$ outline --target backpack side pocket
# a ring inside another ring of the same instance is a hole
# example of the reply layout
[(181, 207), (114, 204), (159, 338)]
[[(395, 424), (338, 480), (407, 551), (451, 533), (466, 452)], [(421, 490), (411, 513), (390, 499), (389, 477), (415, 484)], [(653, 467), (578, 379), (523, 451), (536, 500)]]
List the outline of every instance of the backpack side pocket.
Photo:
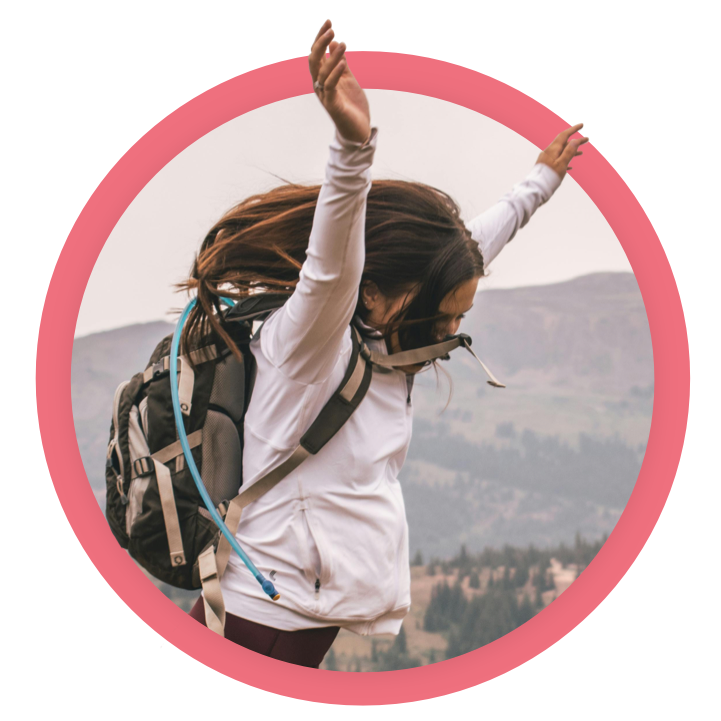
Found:
[(125, 526), (125, 509), (128, 501), (125, 492), (125, 464), (120, 445), (120, 404), (124, 390), (129, 385), (129, 381), (125, 381), (119, 385), (114, 394), (113, 409), (109, 441), (106, 458), (106, 516), (112, 531), (122, 547), (127, 549), (128, 543), (128, 536)]
[[(128, 433), (131, 468), (135, 468), (137, 461), (150, 456), (147, 440), (141, 422), (142, 414), (138, 406), (133, 406), (130, 412)], [(150, 474), (138, 475), (132, 474), (136, 476), (131, 479), (128, 496), (128, 503), (126, 507), (126, 532), (128, 537), (132, 537), (132, 525), (142, 511), (143, 497), (150, 483)], [(147, 398), (139, 405), (147, 407)]]

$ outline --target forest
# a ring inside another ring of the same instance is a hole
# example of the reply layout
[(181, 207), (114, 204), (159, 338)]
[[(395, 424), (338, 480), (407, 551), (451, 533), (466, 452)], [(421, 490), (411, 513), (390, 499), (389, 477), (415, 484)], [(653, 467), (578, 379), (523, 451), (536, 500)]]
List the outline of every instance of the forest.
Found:
[[(499, 549), (488, 548), (477, 554), (470, 554), (463, 545), (458, 554), (449, 560), (430, 559), (425, 565), (419, 552), (413, 560), (412, 604), (417, 607), (420, 594), (413, 592), (430, 579), (432, 583), (430, 601), (421, 608), (422, 622), (416, 625), (412, 616), (407, 617), (399, 635), (392, 640), (382, 638), (369, 640), (370, 652), (359, 653), (357, 639), (354, 653), (347, 652), (340, 636), (326, 657), (322, 667), (331, 670), (358, 671), (385, 671), (407, 669), (438, 662), (468, 653), (495, 641), (525, 623), (555, 600), (590, 564), (606, 540), (605, 536), (595, 542), (588, 542), (577, 533), (574, 543), (539, 549), (532, 545), (522, 548), (507, 545)], [(443, 639), (442, 648), (437, 645), (423, 646), (430, 636)]]

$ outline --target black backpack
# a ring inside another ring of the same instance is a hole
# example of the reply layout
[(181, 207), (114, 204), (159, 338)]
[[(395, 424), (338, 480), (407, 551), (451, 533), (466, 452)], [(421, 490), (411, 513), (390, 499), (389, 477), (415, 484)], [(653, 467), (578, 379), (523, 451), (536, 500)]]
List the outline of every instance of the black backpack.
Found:
[[(219, 584), (232, 550), (202, 501), (183, 454), (173, 412), (170, 383), (170, 353), (172, 334), (160, 341), (144, 370), (119, 386), (115, 393), (106, 465), (106, 518), (117, 540), (141, 566), (158, 579), (181, 589), (203, 589), (207, 626), (223, 635), (225, 611)], [(225, 313), (226, 327), (243, 355), (241, 363), (214, 332), (178, 360), (178, 393), (191, 454), (214, 506), (234, 537), (243, 508), (278, 483), (307, 457), (316, 453), (333, 437), (358, 406), (370, 385), (373, 365), (389, 368), (442, 357), (459, 344), (471, 349), (468, 335), (450, 336), (441, 344), (388, 356), (369, 351), (358, 329), (352, 324), (352, 354), (343, 381), (303, 437), (294, 453), (282, 464), (241, 492), (244, 419), (252, 393), (256, 368), (255, 360), (249, 348), (254, 322), (261, 321), (287, 301), (287, 295), (265, 293), (246, 298)]]

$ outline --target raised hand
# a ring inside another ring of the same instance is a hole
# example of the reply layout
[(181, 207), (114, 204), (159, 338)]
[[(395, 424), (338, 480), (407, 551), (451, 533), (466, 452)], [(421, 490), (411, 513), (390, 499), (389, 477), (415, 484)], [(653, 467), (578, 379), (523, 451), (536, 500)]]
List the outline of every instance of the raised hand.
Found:
[(583, 123), (574, 126), (560, 133), (554, 140), (538, 157), (537, 162), (542, 163), (547, 165), (557, 172), (562, 179), (568, 170), (572, 170), (569, 164), (573, 158), (583, 154), (579, 147), (589, 141), (589, 137), (570, 138), (576, 133), (583, 128)]
[(322, 26), (312, 46), (309, 58), (309, 66), (316, 94), (334, 122), (341, 136), (351, 141), (364, 142), (369, 138), (371, 130), (369, 105), (365, 94), (350, 70), (344, 55), (346, 48), (345, 44), (332, 41), (335, 35), (329, 19)]

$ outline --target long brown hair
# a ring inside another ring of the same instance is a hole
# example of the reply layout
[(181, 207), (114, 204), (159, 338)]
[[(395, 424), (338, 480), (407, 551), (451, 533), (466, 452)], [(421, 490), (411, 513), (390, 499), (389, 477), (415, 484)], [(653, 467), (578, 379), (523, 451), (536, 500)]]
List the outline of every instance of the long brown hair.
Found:
[[(395, 299), (407, 294), (410, 299), (382, 331), (387, 340), (397, 330), (401, 348), (419, 347), (434, 342), (434, 321), (442, 317), (438, 310), (444, 297), (464, 282), (484, 275), (483, 260), (479, 249), (460, 217), (458, 206), (446, 193), (420, 183), (391, 180), (377, 180), (372, 183), (367, 200), (365, 231), (365, 263), (361, 283), (373, 281), (386, 298)], [(237, 299), (259, 292), (292, 293), (299, 279), (299, 272), (304, 262), (320, 187), (289, 184), (246, 199), (226, 213), (210, 231), (203, 242), (188, 280), (180, 284), (181, 289), (197, 291), (197, 303), (190, 315), (183, 334), (183, 347), (192, 347), (195, 341), (210, 330), (215, 331), (234, 352), (238, 351), (228, 333), (221, 313), (221, 296)], [(365, 321), (368, 311), (359, 299), (355, 312)]]

